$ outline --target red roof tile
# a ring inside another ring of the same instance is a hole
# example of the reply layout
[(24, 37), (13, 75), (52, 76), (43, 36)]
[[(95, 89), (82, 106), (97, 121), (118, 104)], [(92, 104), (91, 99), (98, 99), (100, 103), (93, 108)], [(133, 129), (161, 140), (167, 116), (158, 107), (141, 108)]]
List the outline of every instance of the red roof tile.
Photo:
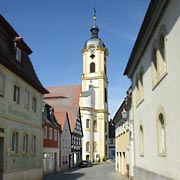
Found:
[(73, 85), (69, 86), (64, 86), (46, 87), (46, 88), (50, 93), (45, 95), (44, 98), (45, 101), (49, 104), (54, 107), (55, 116), (56, 116), (58, 123), (60, 123), (61, 125), (63, 130), (63, 124), (61, 124), (61, 123), (65, 123), (60, 119), (65, 119), (63, 114), (68, 113), (68, 115), (70, 123), (71, 132), (74, 132), (75, 124), (76, 126), (76, 121), (79, 110), (79, 98), (81, 91), (81, 85)]

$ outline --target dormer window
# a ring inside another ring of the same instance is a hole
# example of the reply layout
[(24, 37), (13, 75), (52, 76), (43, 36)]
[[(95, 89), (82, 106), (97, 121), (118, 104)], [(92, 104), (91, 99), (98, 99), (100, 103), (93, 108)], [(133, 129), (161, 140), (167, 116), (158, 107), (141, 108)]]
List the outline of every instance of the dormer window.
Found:
[(21, 51), (17, 46), (16, 48), (16, 60), (19, 62), (21, 62)]

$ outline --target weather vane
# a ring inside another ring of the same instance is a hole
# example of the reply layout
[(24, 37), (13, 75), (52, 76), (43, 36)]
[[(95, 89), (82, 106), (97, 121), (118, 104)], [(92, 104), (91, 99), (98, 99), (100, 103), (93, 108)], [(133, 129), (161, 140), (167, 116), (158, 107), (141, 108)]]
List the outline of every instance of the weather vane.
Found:
[(93, 8), (94, 12), (94, 14), (93, 18), (95, 25), (96, 23), (96, 10), (94, 6), (94, 10)]

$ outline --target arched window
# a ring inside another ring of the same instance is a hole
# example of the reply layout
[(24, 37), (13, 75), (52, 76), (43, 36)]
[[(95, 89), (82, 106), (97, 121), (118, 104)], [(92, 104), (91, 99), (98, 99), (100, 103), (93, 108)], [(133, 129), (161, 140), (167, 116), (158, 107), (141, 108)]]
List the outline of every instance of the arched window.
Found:
[(152, 46), (152, 56), (151, 54), (152, 62), (152, 82), (154, 88), (162, 79), (166, 74), (167, 73), (166, 62), (166, 37), (167, 31), (165, 25), (163, 25), (160, 30), (159, 32), (158, 39), (155, 39)]
[(95, 63), (93, 62), (91, 63), (90, 64), (90, 73), (96, 72), (95, 71)]
[(140, 125), (140, 131), (139, 129), (140, 138), (139, 136), (140, 144), (140, 156), (144, 156), (144, 136), (143, 127), (144, 126)]
[(166, 150), (166, 146), (165, 131), (165, 121), (163, 113), (160, 113), (158, 117), (157, 124), (158, 128), (157, 126), (158, 134), (158, 151), (160, 156), (165, 156)]
[(86, 152), (89, 152), (90, 150), (90, 143), (88, 142), (86, 142)]

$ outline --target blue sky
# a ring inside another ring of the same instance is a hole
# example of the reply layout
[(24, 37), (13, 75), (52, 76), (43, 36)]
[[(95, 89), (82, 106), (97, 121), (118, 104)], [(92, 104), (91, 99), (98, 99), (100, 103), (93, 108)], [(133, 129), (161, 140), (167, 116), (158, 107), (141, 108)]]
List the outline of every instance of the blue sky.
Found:
[(32, 50), (34, 52), (30, 56), (33, 65), (39, 79), (44, 86), (72, 85), (81, 84), (82, 64), (82, 56), (81, 51), (86, 40), (91, 37), (90, 28), (93, 23), (93, 8), (96, 7), (97, 22), (96, 22), (100, 30), (99, 36), (104, 42), (109, 51), (107, 70), (109, 82), (109, 91), (108, 89), (110, 119), (112, 118), (126, 95), (126, 92), (130, 85), (130, 81), (127, 77), (123, 76), (123, 73), (131, 52), (146, 12), (149, 4), (151, 0), (15, 0), (0, 0), (0, 13), (13, 27), (18, 34), (23, 37), (24, 40)]

